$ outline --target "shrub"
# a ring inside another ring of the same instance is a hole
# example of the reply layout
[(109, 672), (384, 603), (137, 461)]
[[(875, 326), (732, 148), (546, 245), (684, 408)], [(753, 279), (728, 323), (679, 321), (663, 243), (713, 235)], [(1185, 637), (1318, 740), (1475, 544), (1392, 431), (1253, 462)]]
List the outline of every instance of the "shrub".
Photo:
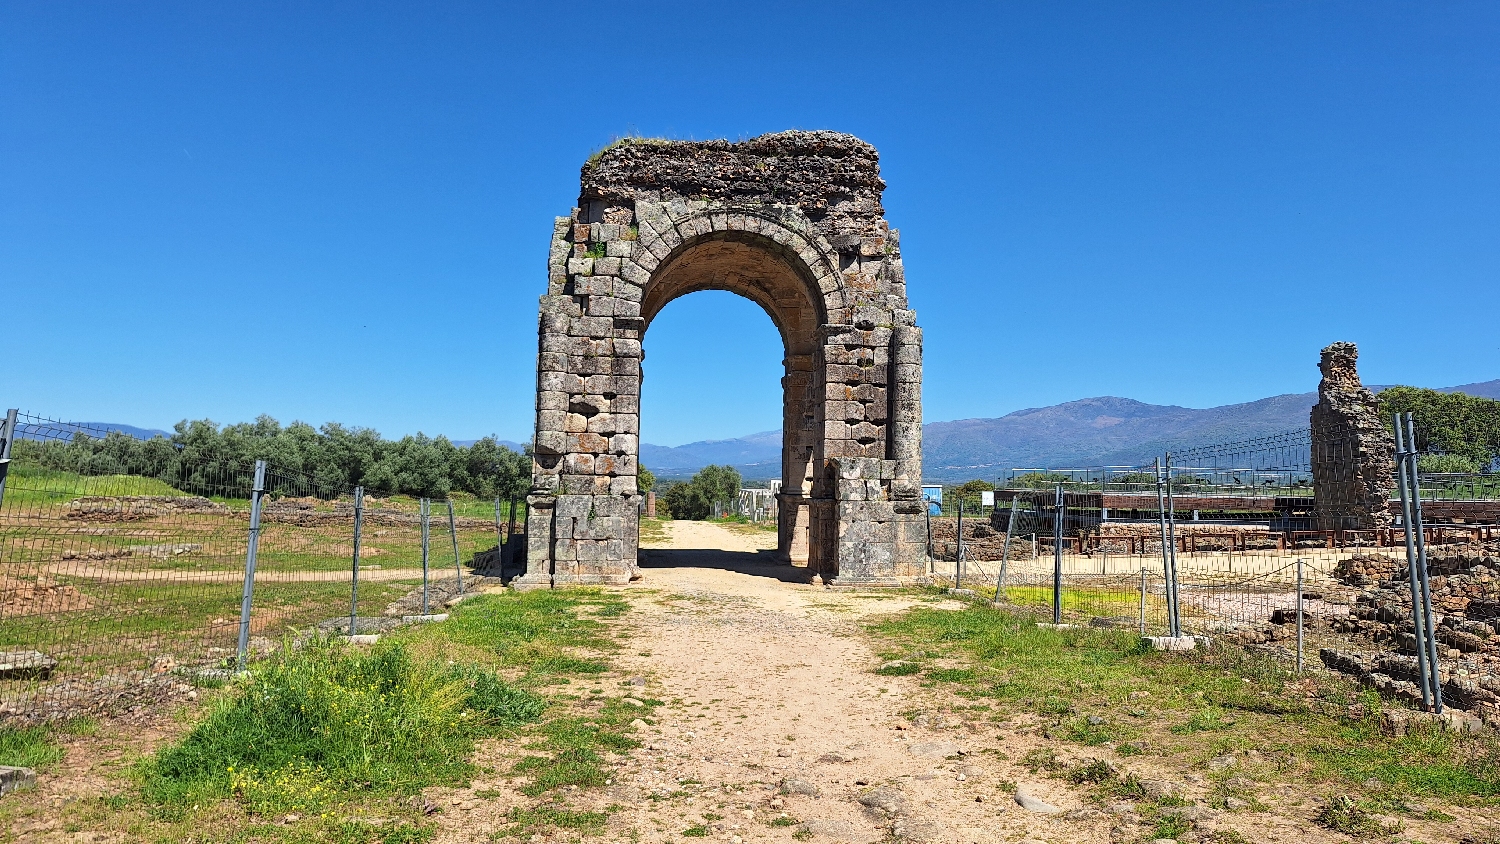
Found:
[(537, 719), (544, 704), (535, 695), (509, 687), (493, 675), (474, 666), (450, 667), (416, 663), (401, 644), (381, 645), (367, 653), (330, 641), (315, 641), (300, 648), (285, 647), (240, 693), (221, 700), (208, 717), (182, 739), (143, 764), (145, 796), (157, 804), (183, 806), (205, 799), (240, 798), (252, 812), (311, 811), (354, 789), (407, 794), (431, 784), (459, 782), (472, 771), (467, 759), (475, 738), (485, 732)]

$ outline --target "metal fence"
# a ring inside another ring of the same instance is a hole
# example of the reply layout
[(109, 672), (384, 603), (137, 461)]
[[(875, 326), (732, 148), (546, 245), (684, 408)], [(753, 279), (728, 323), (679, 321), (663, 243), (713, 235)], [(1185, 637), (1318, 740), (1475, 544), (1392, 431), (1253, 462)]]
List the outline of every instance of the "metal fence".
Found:
[(12, 411), (0, 435), (0, 583), (0, 707), (13, 716), (52, 717), (120, 709), (191, 691), (195, 685), (221, 682), (251, 659), (276, 649), (286, 635), (372, 633), (443, 609), (446, 602), (502, 576), (500, 549), (523, 518), (509, 502), (462, 499), (430, 500), (341, 485), (268, 461), (206, 452), (163, 438), (131, 442), (124, 434)]
[(1369, 438), (1341, 432), (1304, 430), (1178, 451), (1145, 466), (1018, 470), (1000, 481), (993, 512), (979, 520), (934, 519), (934, 573), (996, 600), (1032, 609), (1051, 622), (1132, 628), (1145, 635), (1224, 634), (1258, 645), (1281, 648), (1302, 667), (1315, 645), (1323, 662), (1428, 709), (1441, 712), (1445, 694), (1489, 706), (1500, 720), (1500, 677), (1492, 676), (1500, 648), (1488, 642), (1500, 629), (1500, 479), (1494, 475), (1422, 475), (1417, 471), (1416, 432), (1410, 415), (1392, 421), (1398, 438), (1392, 454), (1372, 454)]

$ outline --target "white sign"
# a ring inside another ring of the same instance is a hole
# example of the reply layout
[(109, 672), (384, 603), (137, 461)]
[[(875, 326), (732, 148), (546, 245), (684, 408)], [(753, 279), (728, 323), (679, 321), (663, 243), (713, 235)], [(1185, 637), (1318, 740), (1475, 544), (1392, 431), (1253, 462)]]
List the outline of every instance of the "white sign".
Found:
[(992, 491), (981, 491), (981, 506), (993, 507), (995, 504), (995, 493)]

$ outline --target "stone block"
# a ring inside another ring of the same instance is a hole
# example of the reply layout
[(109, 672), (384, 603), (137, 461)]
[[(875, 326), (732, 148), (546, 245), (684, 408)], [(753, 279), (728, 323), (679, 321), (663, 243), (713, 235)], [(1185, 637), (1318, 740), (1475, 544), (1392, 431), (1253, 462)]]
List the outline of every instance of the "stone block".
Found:
[(579, 451), (597, 454), (608, 453), (608, 440), (596, 433), (585, 433), (568, 435), (569, 451)]
[(584, 430), (590, 433), (599, 433), (607, 435), (612, 435), (615, 431), (615, 419), (612, 413), (599, 413), (586, 420), (586, 425)]
[(643, 296), (642, 284), (626, 278), (616, 278), (613, 282), (613, 295), (619, 300), (639, 303)]
[(616, 356), (625, 357), (633, 357), (638, 358), (642, 356), (642, 349), (640, 341), (636, 340), (617, 339), (613, 341), (613, 352)]
[(613, 319), (608, 317), (579, 317), (572, 320), (568, 332), (571, 336), (584, 337), (603, 338), (610, 337), (613, 332)]
[(629, 454), (633, 455), (638, 453), (639, 446), (638, 435), (631, 433), (617, 433), (609, 439), (609, 452), (618, 455)]
[(883, 440), (883, 430), (882, 428), (868, 422), (863, 422), (850, 427), (850, 436), (857, 441), (865, 442), (878, 441)]
[(588, 257), (576, 257), (568, 259), (568, 274), (578, 276), (585, 276), (592, 275), (594, 270), (595, 259)]
[(607, 296), (612, 293), (614, 280), (613, 278), (602, 276), (580, 276), (573, 277), (573, 293), (581, 295), (603, 295)]
[(587, 425), (588, 417), (582, 414), (570, 412), (565, 414), (564, 418), (564, 422), (561, 429), (566, 433), (573, 434), (583, 433), (587, 431)]
[(568, 405), (568, 397), (566, 393), (555, 391), (539, 391), (537, 397), (537, 406), (539, 411), (552, 410), (566, 410)]
[(540, 298), (540, 323), (543, 330), (560, 331), (566, 332), (566, 322), (560, 323), (548, 318), (561, 318), (566, 319), (578, 316), (581, 312), (581, 307), (571, 295), (547, 295)]
[(886, 404), (881, 402), (871, 402), (863, 406), (864, 418), (871, 423), (878, 424), (884, 423), (888, 417), (888, 408)]
[(622, 413), (639, 414), (639, 396), (632, 394), (630, 395), (617, 395), (612, 401), (611, 408), (614, 413)]
[(0, 765), (0, 796), (17, 791), (34, 788), (36, 784), (36, 773), (34, 769), (24, 767), (5, 765)]
[(610, 479), (610, 487), (609, 491), (612, 496), (631, 495), (636, 495), (638, 489), (637, 478), (634, 474), (626, 476), (617, 476)]
[(569, 359), (567, 370), (578, 375), (587, 376), (606, 374), (613, 374), (613, 357), (577, 356)]
[(565, 431), (567, 412), (559, 410), (539, 410), (537, 414), (537, 423), (538, 431), (546, 432), (551, 431)]
[(636, 245), (635, 241), (621, 240), (612, 240), (607, 243), (606, 250), (608, 257), (621, 258), (630, 258), (635, 250)]
[(555, 372), (560, 373), (569, 372), (568, 355), (554, 352), (543, 352), (538, 355), (538, 372)]
[(610, 372), (616, 376), (631, 377), (639, 377), (641, 369), (641, 362), (639, 358), (633, 357), (618, 357), (616, 358), (611, 358), (611, 365)]
[(563, 463), (563, 474), (581, 475), (593, 474), (595, 458), (593, 454), (585, 453), (569, 453), (564, 456)]
[(894, 346), (894, 363), (898, 365), (920, 366), (922, 362), (922, 349), (920, 345), (902, 345)]
[(603, 242), (618, 241), (622, 235), (625, 228), (619, 225), (605, 222), (599, 225), (596, 236), (593, 239), (597, 242)]
[(619, 412), (615, 414), (616, 419), (615, 430), (617, 434), (629, 434), (634, 435), (639, 433), (639, 416), (634, 413)]
[(825, 440), (838, 440), (853, 439), (849, 425), (841, 420), (825, 420), (823, 427), (823, 436)]
[(562, 453), (567, 449), (566, 435), (559, 425), (558, 429), (541, 428), (536, 432), (534, 447), (537, 451), (558, 454)]
[(618, 276), (621, 268), (621, 259), (617, 257), (603, 257), (594, 260), (594, 273), (598, 275)]

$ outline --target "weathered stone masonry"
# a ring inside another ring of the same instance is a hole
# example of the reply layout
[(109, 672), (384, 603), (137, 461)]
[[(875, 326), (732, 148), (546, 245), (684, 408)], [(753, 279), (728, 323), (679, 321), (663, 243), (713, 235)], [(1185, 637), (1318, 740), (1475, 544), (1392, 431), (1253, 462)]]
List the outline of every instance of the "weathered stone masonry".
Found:
[(1320, 530), (1374, 529), (1389, 528), (1392, 523), (1389, 502), (1395, 487), (1394, 438), (1380, 417), (1376, 396), (1361, 383), (1357, 369), (1358, 350), (1354, 343), (1336, 342), (1322, 349), (1319, 366), (1322, 376), (1318, 390), (1319, 400), (1310, 412), (1312, 439), (1311, 465), (1316, 511)]
[(549, 261), (548, 293), (541, 298), (534, 473), (527, 527), (528, 570), (518, 586), (627, 582), (634, 572), (638, 537), (637, 457), (644, 335), (653, 317), (671, 300), (697, 290), (722, 289), (747, 297), (766, 309), (785, 341), (783, 483), (780, 497), (780, 555), (839, 584), (902, 584), (924, 576), (926, 540), (921, 501), (921, 332), (907, 303), (898, 234), (884, 221), (877, 150), (852, 136), (829, 132), (785, 132), (737, 143), (633, 140), (617, 144), (583, 166), (579, 207), (555, 224)]

